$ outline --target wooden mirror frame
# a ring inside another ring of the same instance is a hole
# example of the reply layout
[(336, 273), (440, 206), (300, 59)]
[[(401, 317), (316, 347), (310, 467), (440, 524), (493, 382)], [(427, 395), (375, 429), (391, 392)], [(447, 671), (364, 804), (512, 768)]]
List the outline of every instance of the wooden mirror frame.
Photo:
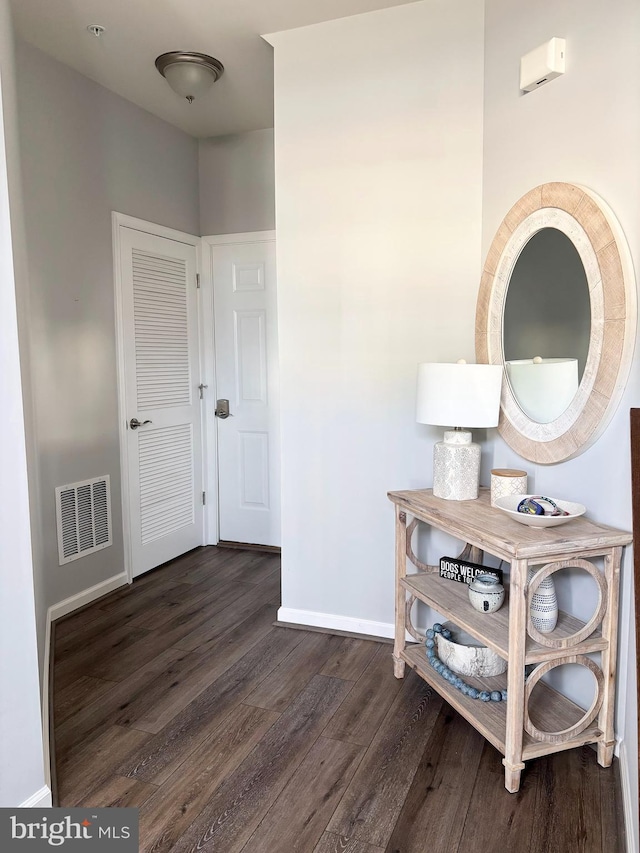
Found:
[(591, 318), (590, 341), (586, 365), (577, 393), (567, 409), (551, 423), (542, 424), (531, 420), (520, 407), (508, 381), (503, 382), (499, 431), (506, 442), (523, 458), (541, 464), (550, 464), (573, 458), (588, 448), (604, 430), (619, 403), (629, 373), (635, 340), (636, 312), (635, 282), (630, 252), (620, 225), (606, 203), (590, 190), (574, 184), (555, 182), (540, 185), (523, 196), (510, 210), (501, 224), (490, 247), (482, 274), (476, 312), (476, 359), (478, 363), (504, 364), (503, 321), (505, 304), (510, 278), (521, 251), (534, 234), (546, 227), (557, 228), (570, 238), (583, 263), (589, 290)]

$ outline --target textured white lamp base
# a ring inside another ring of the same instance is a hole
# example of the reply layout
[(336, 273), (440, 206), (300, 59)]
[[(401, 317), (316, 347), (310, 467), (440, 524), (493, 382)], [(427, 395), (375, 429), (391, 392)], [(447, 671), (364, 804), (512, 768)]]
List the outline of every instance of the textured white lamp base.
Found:
[(433, 492), (434, 496), (449, 500), (469, 500), (478, 498), (478, 492), (481, 450), (480, 446), (472, 442), (472, 433), (467, 430), (452, 430), (444, 432), (444, 441), (436, 443), (434, 447), (434, 475)]

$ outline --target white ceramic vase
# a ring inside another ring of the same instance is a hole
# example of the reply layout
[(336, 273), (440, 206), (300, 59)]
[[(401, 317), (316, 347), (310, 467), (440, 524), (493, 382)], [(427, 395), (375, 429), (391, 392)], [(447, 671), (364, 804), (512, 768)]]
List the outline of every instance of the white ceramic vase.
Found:
[[(532, 624), (539, 632), (545, 634), (550, 633), (555, 629), (558, 618), (558, 606), (554, 580), (550, 575), (540, 583), (531, 599), (530, 612)], [(529, 569), (528, 579), (529, 583), (536, 572), (534, 568)]]

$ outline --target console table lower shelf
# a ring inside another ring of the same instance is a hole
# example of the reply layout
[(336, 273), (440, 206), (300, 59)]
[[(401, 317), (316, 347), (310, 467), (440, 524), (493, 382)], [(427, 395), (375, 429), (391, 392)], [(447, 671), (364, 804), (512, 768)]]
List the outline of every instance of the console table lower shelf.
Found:
[[(413, 645), (405, 648), (401, 653), (402, 659), (428, 683), (459, 713), (466, 719), (504, 756), (506, 752), (506, 712), (508, 702), (485, 702), (467, 697), (441, 677), (430, 665), (426, 657), (424, 645)], [(586, 712), (564, 696), (541, 682), (531, 698), (529, 709), (532, 718), (544, 716), (546, 723), (556, 732), (572, 727)], [(534, 739), (527, 733), (523, 733), (522, 759), (526, 760), (600, 741), (604, 733), (594, 724), (575, 737), (560, 743), (549, 743)], [(507, 674), (486, 679), (465, 677), (466, 682), (479, 690), (507, 690)]]

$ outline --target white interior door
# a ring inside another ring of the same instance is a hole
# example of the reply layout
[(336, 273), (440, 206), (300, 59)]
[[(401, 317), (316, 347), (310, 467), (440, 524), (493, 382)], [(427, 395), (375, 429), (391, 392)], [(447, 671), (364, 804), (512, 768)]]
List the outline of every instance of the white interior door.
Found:
[(126, 420), (125, 523), (125, 533), (128, 537), (132, 576), (136, 576), (203, 543), (203, 511), (198, 332), (195, 246), (120, 225), (119, 232), (120, 275), (120, 337), (122, 357), (121, 382), (124, 386), (124, 416)]
[(217, 417), (219, 540), (280, 547), (280, 468), (276, 293), (275, 241), (271, 239), (212, 246), (215, 331), (215, 370), (217, 399), (229, 401), (229, 418)]

